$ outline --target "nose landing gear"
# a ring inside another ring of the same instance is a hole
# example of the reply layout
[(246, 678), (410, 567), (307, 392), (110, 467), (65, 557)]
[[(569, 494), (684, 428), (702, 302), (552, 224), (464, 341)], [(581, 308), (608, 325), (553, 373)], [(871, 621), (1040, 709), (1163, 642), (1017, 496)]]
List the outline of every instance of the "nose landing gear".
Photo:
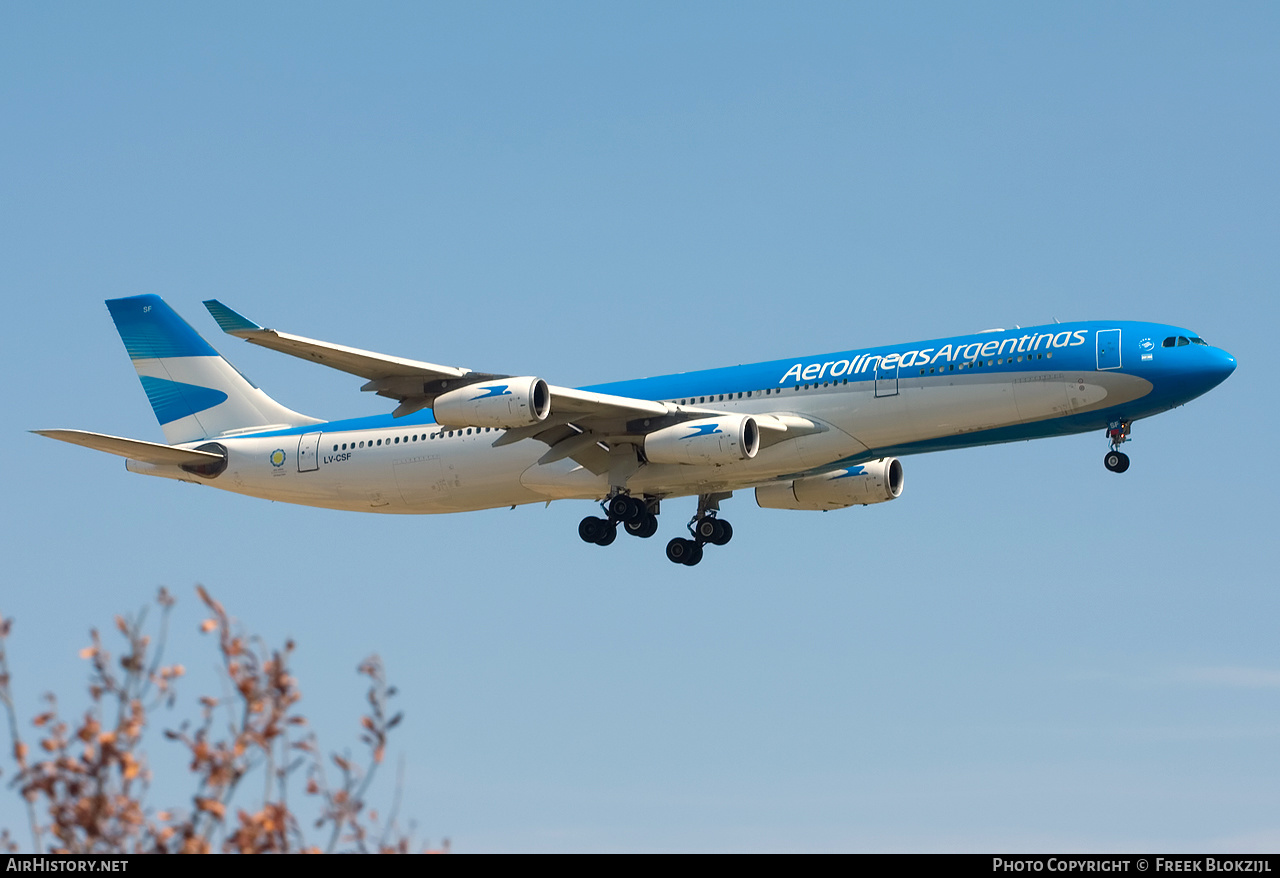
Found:
[(1130, 460), (1128, 455), (1118, 450), (1120, 445), (1129, 440), (1131, 429), (1131, 422), (1126, 420), (1114, 422), (1108, 427), (1106, 434), (1112, 449), (1104, 456), (1104, 465), (1108, 471), (1119, 473), (1123, 473), (1130, 467)]

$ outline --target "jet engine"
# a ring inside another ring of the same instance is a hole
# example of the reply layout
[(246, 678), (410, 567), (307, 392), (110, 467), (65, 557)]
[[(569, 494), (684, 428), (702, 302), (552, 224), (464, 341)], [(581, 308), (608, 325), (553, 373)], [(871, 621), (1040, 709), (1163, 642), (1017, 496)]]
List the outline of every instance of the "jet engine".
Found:
[(745, 414), (688, 421), (647, 434), (644, 439), (644, 453), (650, 463), (671, 464), (721, 465), (754, 458), (760, 447), (759, 428), (754, 418)]
[(869, 463), (850, 467), (825, 474), (760, 487), (756, 489), (756, 499), (759, 507), (798, 510), (825, 510), (877, 503), (895, 499), (902, 494), (904, 483), (903, 467), (897, 458), (883, 458)]
[(546, 381), (534, 376), (496, 379), (467, 386), (439, 395), (432, 405), (437, 423), (446, 427), (485, 427), (514, 428), (536, 424), (546, 419), (551, 409), (551, 394)]

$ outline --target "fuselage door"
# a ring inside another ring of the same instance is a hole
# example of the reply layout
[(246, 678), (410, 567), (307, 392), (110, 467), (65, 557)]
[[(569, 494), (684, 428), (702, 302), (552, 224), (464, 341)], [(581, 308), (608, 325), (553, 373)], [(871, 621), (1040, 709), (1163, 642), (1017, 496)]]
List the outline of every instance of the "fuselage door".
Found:
[(889, 397), (898, 395), (898, 362), (895, 358), (893, 367), (883, 368), (878, 360), (875, 369), (875, 397)]
[(1100, 330), (1096, 333), (1097, 355), (1097, 370), (1117, 369), (1121, 368), (1121, 329), (1112, 329), (1110, 330)]
[(321, 432), (306, 433), (300, 437), (297, 456), (298, 462), (298, 472), (304, 472), (318, 470), (319, 462), (318, 448)]

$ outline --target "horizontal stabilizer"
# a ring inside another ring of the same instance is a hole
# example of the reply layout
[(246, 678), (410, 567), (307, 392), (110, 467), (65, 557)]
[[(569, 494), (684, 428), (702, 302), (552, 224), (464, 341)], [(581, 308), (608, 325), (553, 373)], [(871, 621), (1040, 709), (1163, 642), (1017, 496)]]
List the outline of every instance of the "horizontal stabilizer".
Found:
[(31, 430), (36, 434), (135, 460), (158, 465), (206, 465), (222, 460), (224, 456), (214, 453), (180, 448), (149, 442), (78, 430), (55, 430)]

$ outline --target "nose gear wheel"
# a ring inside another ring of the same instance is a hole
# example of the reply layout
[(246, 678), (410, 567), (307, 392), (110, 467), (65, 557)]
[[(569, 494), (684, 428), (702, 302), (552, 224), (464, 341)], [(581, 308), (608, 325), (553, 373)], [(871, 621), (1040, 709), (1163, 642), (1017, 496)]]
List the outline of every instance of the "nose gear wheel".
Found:
[(1123, 473), (1130, 467), (1129, 456), (1118, 449), (1124, 442), (1129, 441), (1131, 430), (1131, 422), (1127, 420), (1112, 422), (1107, 428), (1106, 435), (1110, 444), (1110, 450), (1104, 457), (1104, 465), (1107, 470), (1117, 473)]

